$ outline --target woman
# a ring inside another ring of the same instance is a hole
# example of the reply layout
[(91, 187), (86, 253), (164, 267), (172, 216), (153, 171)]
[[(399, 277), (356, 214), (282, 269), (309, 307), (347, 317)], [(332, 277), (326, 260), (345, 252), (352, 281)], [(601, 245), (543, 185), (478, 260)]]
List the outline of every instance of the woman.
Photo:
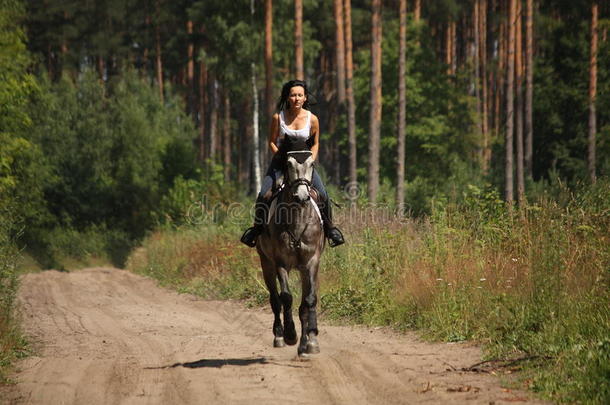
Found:
[[(253, 248), (256, 244), (256, 237), (262, 233), (266, 218), (272, 193), (272, 188), (276, 180), (282, 173), (283, 160), (280, 151), (282, 143), (286, 140), (305, 140), (310, 147), (314, 161), (317, 157), (319, 148), (319, 119), (307, 109), (309, 105), (308, 98), (309, 94), (306, 82), (298, 80), (291, 80), (283, 85), (281, 96), (277, 106), (279, 112), (274, 114), (272, 118), (269, 139), (269, 145), (274, 155), (266, 174), (256, 201), (254, 226), (246, 230), (242, 236), (240, 241)], [(319, 194), (320, 200), (319, 204), (323, 218), (325, 236), (329, 239), (329, 246), (334, 247), (344, 243), (343, 235), (332, 223), (331, 209), (327, 193), (318, 174), (314, 169), (312, 180), (312, 184)]]

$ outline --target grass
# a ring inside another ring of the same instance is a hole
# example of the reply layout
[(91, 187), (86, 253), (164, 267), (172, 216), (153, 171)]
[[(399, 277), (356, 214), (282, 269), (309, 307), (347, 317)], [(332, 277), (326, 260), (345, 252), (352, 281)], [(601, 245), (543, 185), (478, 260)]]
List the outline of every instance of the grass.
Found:
[[(348, 245), (325, 251), (321, 274), (320, 306), (326, 318), (370, 325), (388, 325), (400, 329), (418, 329), (428, 338), (446, 341), (475, 340), (485, 345), (487, 359), (524, 359), (513, 363), (511, 370), (520, 369), (520, 384), (551, 400), (559, 402), (610, 403), (610, 198), (606, 183), (577, 195), (566, 192), (555, 199), (545, 198), (519, 208), (507, 208), (495, 192), (471, 188), (460, 204), (435, 203), (431, 216), (424, 219), (395, 218), (388, 210), (358, 208), (341, 212), (337, 219), (348, 238)], [(209, 223), (159, 231), (146, 240), (142, 249), (135, 252), (128, 261), (128, 268), (157, 279), (164, 285), (210, 298), (237, 298), (255, 305), (267, 303), (267, 294), (261, 279), (256, 253), (238, 243), (239, 232), (249, 220), (243, 217), (232, 223)]]
[(21, 332), (19, 321), (15, 308), (15, 301), (18, 284), (16, 265), (18, 254), (12, 242), (8, 236), (8, 232), (4, 232), (3, 221), (0, 224), (0, 384), (4, 384), (9, 382), (8, 376), (11, 371), (11, 367), (15, 359), (25, 356), (27, 352), (27, 343)]

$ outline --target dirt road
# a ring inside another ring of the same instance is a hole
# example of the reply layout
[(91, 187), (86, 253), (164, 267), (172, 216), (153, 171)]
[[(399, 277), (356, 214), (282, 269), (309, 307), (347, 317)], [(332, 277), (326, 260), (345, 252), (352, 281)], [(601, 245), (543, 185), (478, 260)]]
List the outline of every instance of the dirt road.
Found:
[(27, 275), (23, 278), (19, 298), (22, 305), (26, 331), (31, 336), (36, 354), (18, 364), (17, 384), (0, 392), (7, 403), (43, 404), (273, 404), (282, 402), (294, 404), (351, 404), (480, 403), (529, 402), (525, 393), (501, 389), (499, 380), (493, 375), (454, 371), (480, 361), (480, 351), (473, 346), (423, 343), (412, 334), (402, 335), (383, 329), (321, 325), (319, 338), (321, 353), (308, 360), (297, 359), (295, 346), (276, 349), (272, 347), (271, 310), (247, 309), (237, 303), (202, 300), (189, 295), (182, 295), (157, 287), (154, 281), (118, 269), (96, 268), (69, 273), (50, 271)]

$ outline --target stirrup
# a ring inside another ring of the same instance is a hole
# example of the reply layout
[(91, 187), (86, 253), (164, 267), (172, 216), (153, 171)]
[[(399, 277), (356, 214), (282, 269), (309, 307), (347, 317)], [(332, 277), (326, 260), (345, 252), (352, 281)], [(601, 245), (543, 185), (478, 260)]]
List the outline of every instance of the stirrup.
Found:
[(240, 239), (240, 241), (250, 247), (255, 247), (256, 245), (256, 239), (260, 232), (256, 227), (249, 227), (243, 234)]
[(328, 238), (328, 242), (330, 247), (335, 247), (344, 244), (345, 242), (342, 232), (338, 229), (338, 228), (335, 227), (328, 229), (328, 234), (325, 236)]

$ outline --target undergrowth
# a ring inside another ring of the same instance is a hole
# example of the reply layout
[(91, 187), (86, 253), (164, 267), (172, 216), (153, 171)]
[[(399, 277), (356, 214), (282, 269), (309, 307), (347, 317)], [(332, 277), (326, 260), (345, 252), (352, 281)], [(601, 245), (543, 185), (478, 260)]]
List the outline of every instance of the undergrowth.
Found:
[[(434, 202), (431, 216), (424, 219), (397, 218), (388, 211), (363, 207), (343, 210), (337, 218), (349, 240), (345, 246), (325, 251), (321, 271), (320, 308), (326, 318), (371, 325), (388, 325), (400, 329), (417, 329), (430, 338), (448, 341), (474, 340), (484, 344), (487, 359), (510, 359), (521, 372), (521, 384), (549, 399), (560, 402), (610, 403), (610, 195), (607, 181), (597, 186), (576, 194), (566, 190), (552, 198), (543, 196), (534, 202), (517, 207), (507, 207), (495, 191), (471, 187), (459, 204)], [(242, 216), (166, 229), (155, 233), (128, 260), (129, 269), (158, 279), (164, 285), (209, 298), (238, 298), (257, 305), (267, 303), (267, 293), (261, 278), (256, 252), (238, 244), (239, 232), (248, 224), (248, 216)]]
[(18, 282), (16, 268), (16, 264), (18, 253), (8, 231), (9, 227), (4, 217), (0, 215), (0, 383), (6, 383), (14, 360), (24, 356), (27, 350), (27, 343), (21, 332), (19, 325), (19, 321), (15, 309), (15, 305)]

